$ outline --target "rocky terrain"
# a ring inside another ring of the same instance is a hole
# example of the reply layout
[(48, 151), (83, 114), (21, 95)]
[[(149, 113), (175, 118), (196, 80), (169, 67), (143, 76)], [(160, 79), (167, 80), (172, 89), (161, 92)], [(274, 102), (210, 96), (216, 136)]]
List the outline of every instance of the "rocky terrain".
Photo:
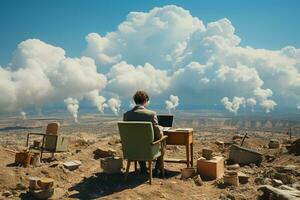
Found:
[[(127, 182), (123, 181), (123, 173), (110, 175), (103, 173), (100, 167), (100, 162), (93, 152), (97, 149), (114, 149), (117, 155), (122, 157), (121, 143), (118, 135), (116, 123), (121, 118), (111, 117), (97, 117), (88, 115), (81, 118), (80, 124), (74, 124), (71, 120), (54, 118), (42, 119), (30, 119), (23, 121), (15, 119), (0, 120), (0, 199), (34, 199), (28, 192), (29, 176), (46, 177), (52, 177), (55, 181), (54, 185), (55, 191), (52, 199), (182, 199), (258, 199), (260, 194), (258, 188), (262, 185), (269, 185), (278, 188), (283, 185), (300, 190), (300, 157), (289, 153), (285, 146), (291, 144), (285, 127), (276, 131), (253, 129), (241, 127), (235, 123), (234, 125), (217, 120), (211, 120), (206, 123), (193, 119), (179, 120), (175, 121), (175, 127), (194, 127), (194, 165), (196, 166), (197, 159), (201, 157), (203, 148), (209, 148), (213, 150), (215, 155), (224, 156), (226, 164), (231, 164), (227, 161), (231, 144), (240, 144), (242, 140), (240, 136), (247, 132), (249, 137), (245, 139), (244, 146), (257, 150), (263, 154), (263, 163), (259, 166), (252, 164), (238, 167), (235, 171), (242, 172), (249, 178), (247, 182), (238, 186), (225, 185), (222, 179), (208, 181), (204, 180), (199, 184), (192, 178), (181, 180), (181, 169), (187, 166), (185, 164), (165, 163), (166, 173), (165, 179), (154, 177), (152, 185), (148, 184), (148, 176), (136, 174), (132, 166)], [(50, 155), (46, 155), (41, 166), (37, 167), (30, 166), (26, 168), (13, 166), (15, 153), (25, 148), (27, 132), (44, 132), (47, 123), (52, 121), (59, 121), (61, 125), (59, 133), (68, 136), (70, 141), (68, 152), (55, 154), (55, 160), (48, 160)], [(166, 157), (185, 158), (185, 148), (181, 146), (167, 146)], [(80, 160), (82, 164), (78, 169), (71, 171), (63, 167), (62, 163), (74, 160)], [(271, 150), (268, 146), (270, 139), (277, 139), (282, 146)], [(293, 141), (300, 137), (295, 133), (292, 137)], [(217, 144), (216, 140), (224, 142), (224, 146)]]

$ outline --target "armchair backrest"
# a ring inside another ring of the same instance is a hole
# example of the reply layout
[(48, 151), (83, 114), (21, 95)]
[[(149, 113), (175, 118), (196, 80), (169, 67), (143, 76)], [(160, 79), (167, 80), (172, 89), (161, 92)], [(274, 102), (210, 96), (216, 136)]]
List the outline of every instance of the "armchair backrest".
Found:
[(55, 135), (59, 134), (58, 133), (59, 123), (55, 122), (53, 123), (49, 123), (47, 126), (46, 130), (46, 134)]
[(159, 149), (156, 145), (152, 145), (153, 139), (154, 141), (154, 136), (153, 127), (151, 122), (131, 121), (125, 121), (123, 122), (118, 122), (118, 126), (122, 144), (123, 155), (124, 159), (135, 160), (148, 160), (152, 159), (157, 156), (158, 153), (159, 155)]

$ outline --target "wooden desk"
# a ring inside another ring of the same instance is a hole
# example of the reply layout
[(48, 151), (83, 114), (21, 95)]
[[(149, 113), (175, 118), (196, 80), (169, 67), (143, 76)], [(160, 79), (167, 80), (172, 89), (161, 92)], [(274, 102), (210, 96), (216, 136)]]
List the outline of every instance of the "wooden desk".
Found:
[[(178, 129), (173, 128), (175, 129), (170, 129), (166, 131), (164, 131), (164, 135), (168, 136), (168, 138), (166, 140), (166, 144), (169, 145), (179, 145), (186, 146), (186, 161), (183, 162), (187, 163), (187, 167), (193, 166), (193, 129), (191, 128), (176, 128)], [(166, 162), (179, 162), (181, 161), (172, 160), (168, 160), (167, 158)]]

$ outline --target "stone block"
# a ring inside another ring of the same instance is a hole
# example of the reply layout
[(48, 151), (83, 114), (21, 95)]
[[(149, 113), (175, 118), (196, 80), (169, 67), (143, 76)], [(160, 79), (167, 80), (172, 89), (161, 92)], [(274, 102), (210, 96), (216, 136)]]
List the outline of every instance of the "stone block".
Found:
[(123, 159), (119, 157), (105, 157), (107, 158), (100, 159), (100, 165), (104, 172), (109, 174), (120, 173), (122, 168), (123, 168)]
[(203, 179), (211, 179), (209, 180), (217, 179), (222, 177), (224, 173), (224, 158), (220, 156), (215, 156), (210, 160), (206, 160), (206, 159), (202, 157), (197, 160), (197, 171)]
[(69, 170), (71, 171), (76, 169), (81, 165), (81, 161), (80, 161), (74, 160), (76, 161), (71, 161), (63, 163), (63, 166)]

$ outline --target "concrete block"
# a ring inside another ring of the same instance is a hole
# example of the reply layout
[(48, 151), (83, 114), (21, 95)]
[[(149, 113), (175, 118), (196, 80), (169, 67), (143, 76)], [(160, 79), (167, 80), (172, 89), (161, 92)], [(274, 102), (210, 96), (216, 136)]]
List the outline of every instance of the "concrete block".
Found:
[(232, 145), (230, 151), (229, 156), (229, 160), (233, 161), (235, 163), (246, 165), (252, 163), (257, 164), (255, 165), (260, 165), (263, 159), (263, 155), (257, 151), (244, 147), (237, 145)]
[(76, 161), (71, 161), (63, 163), (63, 166), (69, 170), (71, 171), (76, 169), (81, 165), (81, 161), (80, 161), (74, 160)]
[(211, 179), (209, 180), (217, 179), (222, 177), (224, 173), (224, 158), (220, 156), (215, 156), (210, 160), (206, 160), (206, 159), (202, 157), (197, 160), (197, 171), (203, 179)]
[(122, 168), (123, 168), (123, 159), (119, 157), (105, 157), (107, 158), (100, 159), (100, 165), (103, 170), (103, 172), (110, 174), (116, 173), (120, 173)]

